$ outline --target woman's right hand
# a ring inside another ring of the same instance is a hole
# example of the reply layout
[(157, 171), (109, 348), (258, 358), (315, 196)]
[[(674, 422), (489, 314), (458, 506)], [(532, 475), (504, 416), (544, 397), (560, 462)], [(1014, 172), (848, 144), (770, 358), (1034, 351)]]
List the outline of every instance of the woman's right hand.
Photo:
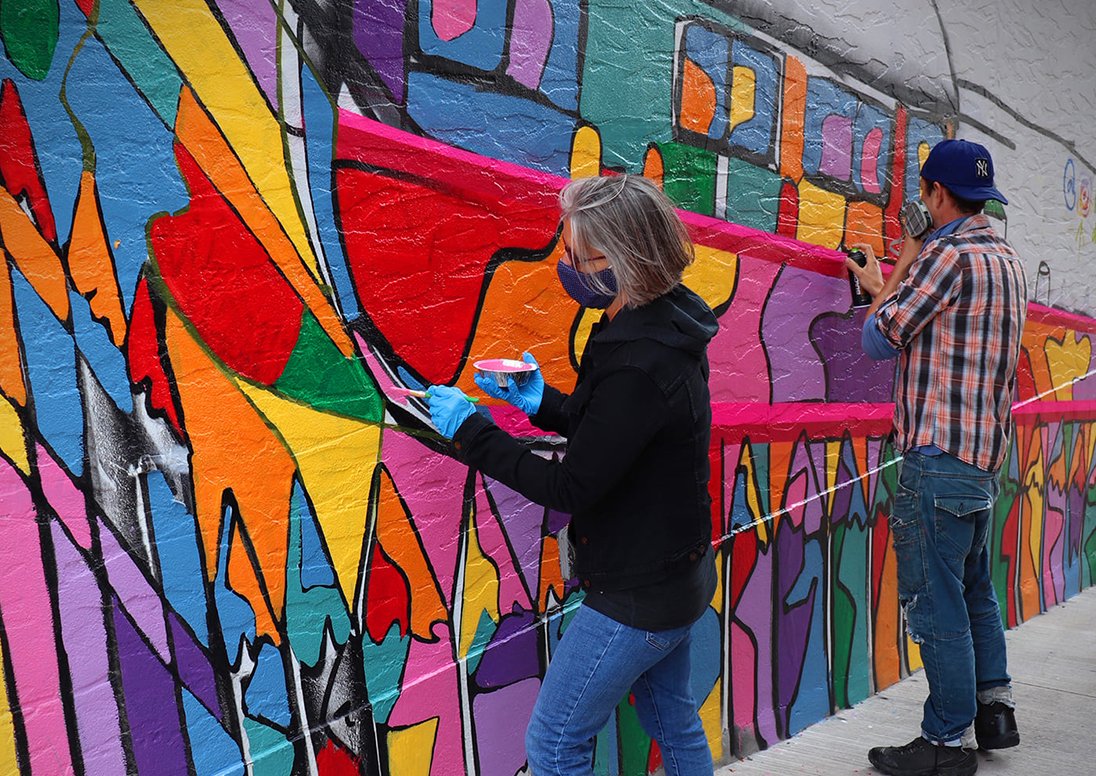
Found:
[(489, 396), (504, 400), (530, 416), (534, 415), (539, 409), (543, 397), (545, 382), (536, 360), (529, 352), (525, 352), (522, 357), (525, 362), (537, 366), (533, 371), (522, 373), (523, 380), (519, 383), (512, 375), (508, 375), (506, 388), (500, 388), (494, 378), (477, 371), (473, 379), (479, 388)]

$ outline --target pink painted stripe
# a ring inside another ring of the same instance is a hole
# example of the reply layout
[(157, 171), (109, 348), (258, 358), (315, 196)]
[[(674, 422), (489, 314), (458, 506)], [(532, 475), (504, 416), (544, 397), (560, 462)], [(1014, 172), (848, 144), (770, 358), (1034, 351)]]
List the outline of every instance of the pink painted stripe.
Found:
[(1028, 303), (1028, 319), (1036, 322), (1053, 325), (1059, 325), (1079, 331), (1090, 333), (1096, 333), (1096, 320), (1079, 314), (1048, 307), (1034, 303)]
[(87, 516), (84, 495), (71, 480), (69, 476), (52, 456), (40, 443), (37, 447), (37, 467), (44, 495), (62, 522), (72, 534), (77, 543), (85, 550), (90, 550), (92, 542), (90, 523)]
[(848, 431), (852, 436), (866, 436), (887, 434), (892, 428), (893, 404), (854, 403), (790, 403), (774, 404), (752, 403), (714, 403), (712, 407), (713, 417), (713, 430), (724, 442), (739, 441), (747, 435), (754, 441), (773, 441), (794, 439), (803, 434), (814, 436), (821, 432), (831, 433)]
[(1026, 420), (1033, 418), (1038, 419), (1042, 418), (1060, 420), (1096, 420), (1096, 400), (1083, 400), (1081, 401), (1041, 401), (1028, 403), (1022, 406), (1014, 407), (1013, 416)]
[(74, 771), (62, 697), (59, 666), (50, 598), (43, 567), (41, 543), (35, 508), (29, 491), (17, 471), (0, 457), (0, 502), (3, 506), (0, 524), (4, 539), (0, 544), (0, 602), (12, 674), (7, 679), (14, 689), (25, 733), (30, 763), (30, 773), (36, 776), (68, 774)]

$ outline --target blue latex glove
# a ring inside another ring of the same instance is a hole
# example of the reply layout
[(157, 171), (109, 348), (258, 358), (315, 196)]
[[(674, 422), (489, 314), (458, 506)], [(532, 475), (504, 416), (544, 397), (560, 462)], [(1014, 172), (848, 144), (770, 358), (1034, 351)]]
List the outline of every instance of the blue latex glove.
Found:
[(460, 389), (454, 387), (433, 385), (427, 391), (427, 401), (433, 424), (445, 438), (452, 439), (462, 423), (476, 411), (474, 406)]
[(506, 388), (500, 388), (494, 378), (479, 372), (474, 375), (474, 381), (487, 395), (504, 400), (530, 416), (535, 414), (539, 409), (543, 397), (545, 382), (536, 360), (530, 352), (525, 352), (522, 357), (525, 362), (538, 366), (534, 371), (522, 374), (520, 383), (512, 375), (508, 376), (508, 384)]

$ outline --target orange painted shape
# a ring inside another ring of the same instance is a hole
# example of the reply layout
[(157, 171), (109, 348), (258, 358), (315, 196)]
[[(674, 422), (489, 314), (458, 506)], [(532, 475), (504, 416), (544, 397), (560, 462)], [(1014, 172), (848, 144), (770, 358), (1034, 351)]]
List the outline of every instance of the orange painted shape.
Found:
[(70, 310), (65, 274), (57, 253), (8, 191), (0, 186), (0, 241), (14, 260), (15, 264), (58, 319), (64, 322), (68, 320)]
[(0, 256), (0, 392), (23, 408), (27, 404), (27, 393), (22, 370), (18, 336), (16, 332), (13, 293), (8, 262)]
[(181, 91), (175, 130), (179, 139), (216, 188), (235, 209), (294, 289), (311, 311), (344, 356), (351, 357), (355, 354), (352, 341), (331, 304), (283, 228), (261, 197), (245, 170), (222, 134), (188, 88)]
[(803, 162), (805, 114), (807, 91), (807, 73), (802, 63), (792, 55), (785, 58), (784, 71), (785, 70), (780, 155), (780, 173), (785, 178), (797, 182), (803, 178)]
[(81, 180), (70, 238), (66, 252), (66, 259), (69, 275), (76, 290), (88, 300), (94, 319), (106, 323), (112, 342), (121, 349), (125, 341), (127, 324), (112, 255), (102, 216), (94, 173), (84, 170)]
[(276, 646), (280, 639), (264, 594), (264, 585), (260, 578), (260, 573), (255, 567), (249, 557), (238, 525), (234, 525), (231, 532), (227, 569), (227, 587), (245, 599), (254, 611), (256, 620), (256, 637), (271, 636)]
[(867, 202), (856, 201), (848, 203), (847, 210), (844, 243), (847, 246), (860, 242), (869, 243), (877, 256), (884, 256), (883, 212), (880, 207)]
[(645, 153), (642, 175), (656, 183), (660, 189), (664, 187), (664, 162), (661, 153), (656, 146), (650, 145)]
[(217, 555), (221, 531), (223, 493), (231, 489), (253, 545), (276, 617), (280, 619), (284, 610), (285, 578), (288, 544), (288, 508), (296, 466), (291, 457), (252, 406), (187, 330), (177, 313), (169, 308), (166, 315), (165, 336), (190, 448), (197, 520), (202, 540), (207, 573), (212, 581), (217, 569)]
[(546, 536), (542, 542), (538, 596), (540, 611), (548, 611), (551, 603), (549, 599), (549, 590), (558, 602), (565, 598), (565, 582), (563, 578), (560, 563), (560, 555), (558, 541), (555, 536)]
[(873, 653), (876, 689), (881, 690), (899, 681), (901, 677), (901, 664), (899, 648), (900, 609), (898, 602), (896, 566), (896, 559), (892, 542), (888, 540), (884, 548), (883, 570), (874, 622), (874, 638)]
[(419, 535), (412, 522), (412, 518), (388, 472), (382, 469), (378, 479), (379, 486), (376, 495), (376, 536), (384, 552), (406, 577), (411, 594), (411, 633), (418, 638), (431, 642), (437, 640), (432, 631), (433, 623), (446, 621), (448, 616), (441, 592), (426, 557)]
[[(770, 509), (774, 516), (781, 513), (786, 507), (784, 503), (785, 493), (788, 484), (794, 444), (794, 441), (772, 441), (769, 446), (770, 457), (769, 461)], [(801, 518), (795, 521), (797, 525), (801, 520), (802, 510), (796, 510), (790, 514), (798, 514)], [(777, 521), (774, 517), (774, 535)]]
[(708, 134), (715, 115), (716, 103), (716, 93), (714, 85), (707, 73), (687, 57), (684, 62), (681, 101), (679, 115), (679, 125), (684, 129), (704, 135)]

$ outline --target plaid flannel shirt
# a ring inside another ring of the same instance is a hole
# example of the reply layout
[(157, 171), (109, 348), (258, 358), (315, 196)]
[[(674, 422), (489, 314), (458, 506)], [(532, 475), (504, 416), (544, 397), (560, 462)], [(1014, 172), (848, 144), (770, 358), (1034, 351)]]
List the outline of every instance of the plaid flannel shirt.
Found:
[(893, 346), (900, 350), (896, 388), (895, 426), (898, 449), (903, 451), (930, 444), (985, 471), (998, 471), (1007, 451), (1016, 371), (1027, 304), (1027, 285), (1021, 260), (1011, 246), (995, 234), (985, 214), (970, 217), (952, 233), (925, 244), (898, 289), (880, 305), (875, 318), (880, 331)]

